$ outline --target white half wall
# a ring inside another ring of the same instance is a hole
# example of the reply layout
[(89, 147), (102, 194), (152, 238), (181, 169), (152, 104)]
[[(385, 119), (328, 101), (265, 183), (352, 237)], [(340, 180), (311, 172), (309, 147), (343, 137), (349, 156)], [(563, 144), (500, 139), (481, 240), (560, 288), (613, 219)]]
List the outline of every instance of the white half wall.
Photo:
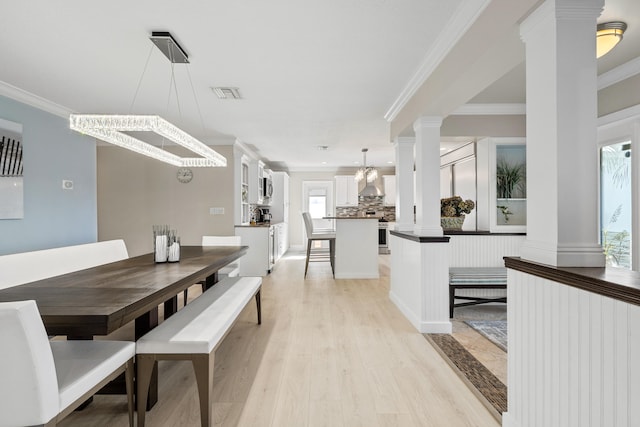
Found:
[(607, 426), (628, 427), (637, 426), (640, 418), (640, 366), (637, 362), (640, 358), (640, 307), (518, 271), (510, 269), (508, 273), (508, 412), (503, 414), (503, 427), (538, 426), (560, 426), (564, 427)]
[(391, 254), (390, 283), (390, 290), (389, 297), (416, 329), (422, 333), (451, 333), (452, 327), (449, 317), (448, 269), (449, 243), (445, 241), (436, 243), (432, 242), (423, 243), (391, 235), (389, 241)]

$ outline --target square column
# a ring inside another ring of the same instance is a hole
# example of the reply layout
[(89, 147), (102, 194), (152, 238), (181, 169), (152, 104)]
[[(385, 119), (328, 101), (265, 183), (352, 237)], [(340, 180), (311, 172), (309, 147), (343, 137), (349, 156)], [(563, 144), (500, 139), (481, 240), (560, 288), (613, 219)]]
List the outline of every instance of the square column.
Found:
[(550, 265), (570, 267), (603, 267), (605, 260), (599, 241), (598, 220), (597, 94), (597, 70), (595, 44), (596, 22), (604, 4), (604, 0), (548, 0), (529, 16), (521, 25), (520, 32), (526, 46), (527, 138), (527, 239), (521, 251), (522, 258)]
[(395, 204), (396, 214), (396, 225), (395, 229), (399, 231), (412, 231), (414, 227), (414, 160), (414, 152), (415, 138), (407, 137), (396, 137), (394, 141), (396, 164), (396, 200)]
[(432, 116), (434, 117), (420, 117), (414, 123), (415, 138), (416, 198), (416, 220), (414, 231), (415, 235), (436, 237), (443, 236), (440, 220), (440, 130), (442, 123), (442, 117)]

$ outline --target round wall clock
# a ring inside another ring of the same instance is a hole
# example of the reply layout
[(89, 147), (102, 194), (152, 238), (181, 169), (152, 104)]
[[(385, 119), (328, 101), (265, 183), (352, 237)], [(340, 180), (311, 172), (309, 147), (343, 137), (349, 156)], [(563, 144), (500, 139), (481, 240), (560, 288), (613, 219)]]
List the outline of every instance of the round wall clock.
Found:
[(187, 168), (179, 168), (177, 172), (177, 177), (178, 181), (182, 183), (186, 183), (190, 182), (193, 178), (193, 172), (191, 169)]

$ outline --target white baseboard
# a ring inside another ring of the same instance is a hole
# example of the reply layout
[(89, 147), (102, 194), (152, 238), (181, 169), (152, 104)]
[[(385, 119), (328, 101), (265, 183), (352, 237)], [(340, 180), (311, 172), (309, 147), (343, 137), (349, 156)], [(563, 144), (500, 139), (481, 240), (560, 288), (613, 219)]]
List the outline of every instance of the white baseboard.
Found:
[(401, 312), (418, 331), (420, 331), (420, 321), (418, 317), (414, 312), (410, 310), (398, 296), (392, 291), (390, 291), (389, 296), (390, 300), (394, 303)]
[(419, 330), (422, 333), (447, 334), (452, 334), (452, 323), (449, 321), (445, 321), (443, 322), (421, 322)]
[(510, 416), (508, 412), (504, 412), (502, 415), (502, 427), (521, 427), (521, 424), (517, 422), (514, 418)]

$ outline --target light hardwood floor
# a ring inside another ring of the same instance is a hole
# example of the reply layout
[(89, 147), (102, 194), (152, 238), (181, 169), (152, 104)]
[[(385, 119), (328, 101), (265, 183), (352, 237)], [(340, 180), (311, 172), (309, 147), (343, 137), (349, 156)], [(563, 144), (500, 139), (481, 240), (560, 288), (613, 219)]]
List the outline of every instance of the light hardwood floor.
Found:
[[(389, 285), (388, 256), (381, 256), (381, 280), (333, 280), (327, 263), (310, 264), (307, 280), (303, 280), (304, 255), (292, 254), (280, 260), (272, 274), (264, 278), (262, 291), (263, 325), (256, 325), (255, 304), (250, 304), (216, 353), (214, 384), (214, 402), (215, 424), (222, 426), (275, 426), (279, 427), (328, 426), (434, 426), (452, 427), (463, 426), (493, 427), (499, 424), (422, 336), (406, 320), (388, 298)], [(160, 402), (147, 414), (147, 426), (199, 426), (199, 416), (194, 374), (188, 362), (160, 362)], [(60, 426), (127, 426), (125, 397), (98, 395), (87, 409), (71, 414)], [(117, 339), (131, 333), (130, 327), (122, 329)], [(189, 294), (197, 297), (196, 286)]]

